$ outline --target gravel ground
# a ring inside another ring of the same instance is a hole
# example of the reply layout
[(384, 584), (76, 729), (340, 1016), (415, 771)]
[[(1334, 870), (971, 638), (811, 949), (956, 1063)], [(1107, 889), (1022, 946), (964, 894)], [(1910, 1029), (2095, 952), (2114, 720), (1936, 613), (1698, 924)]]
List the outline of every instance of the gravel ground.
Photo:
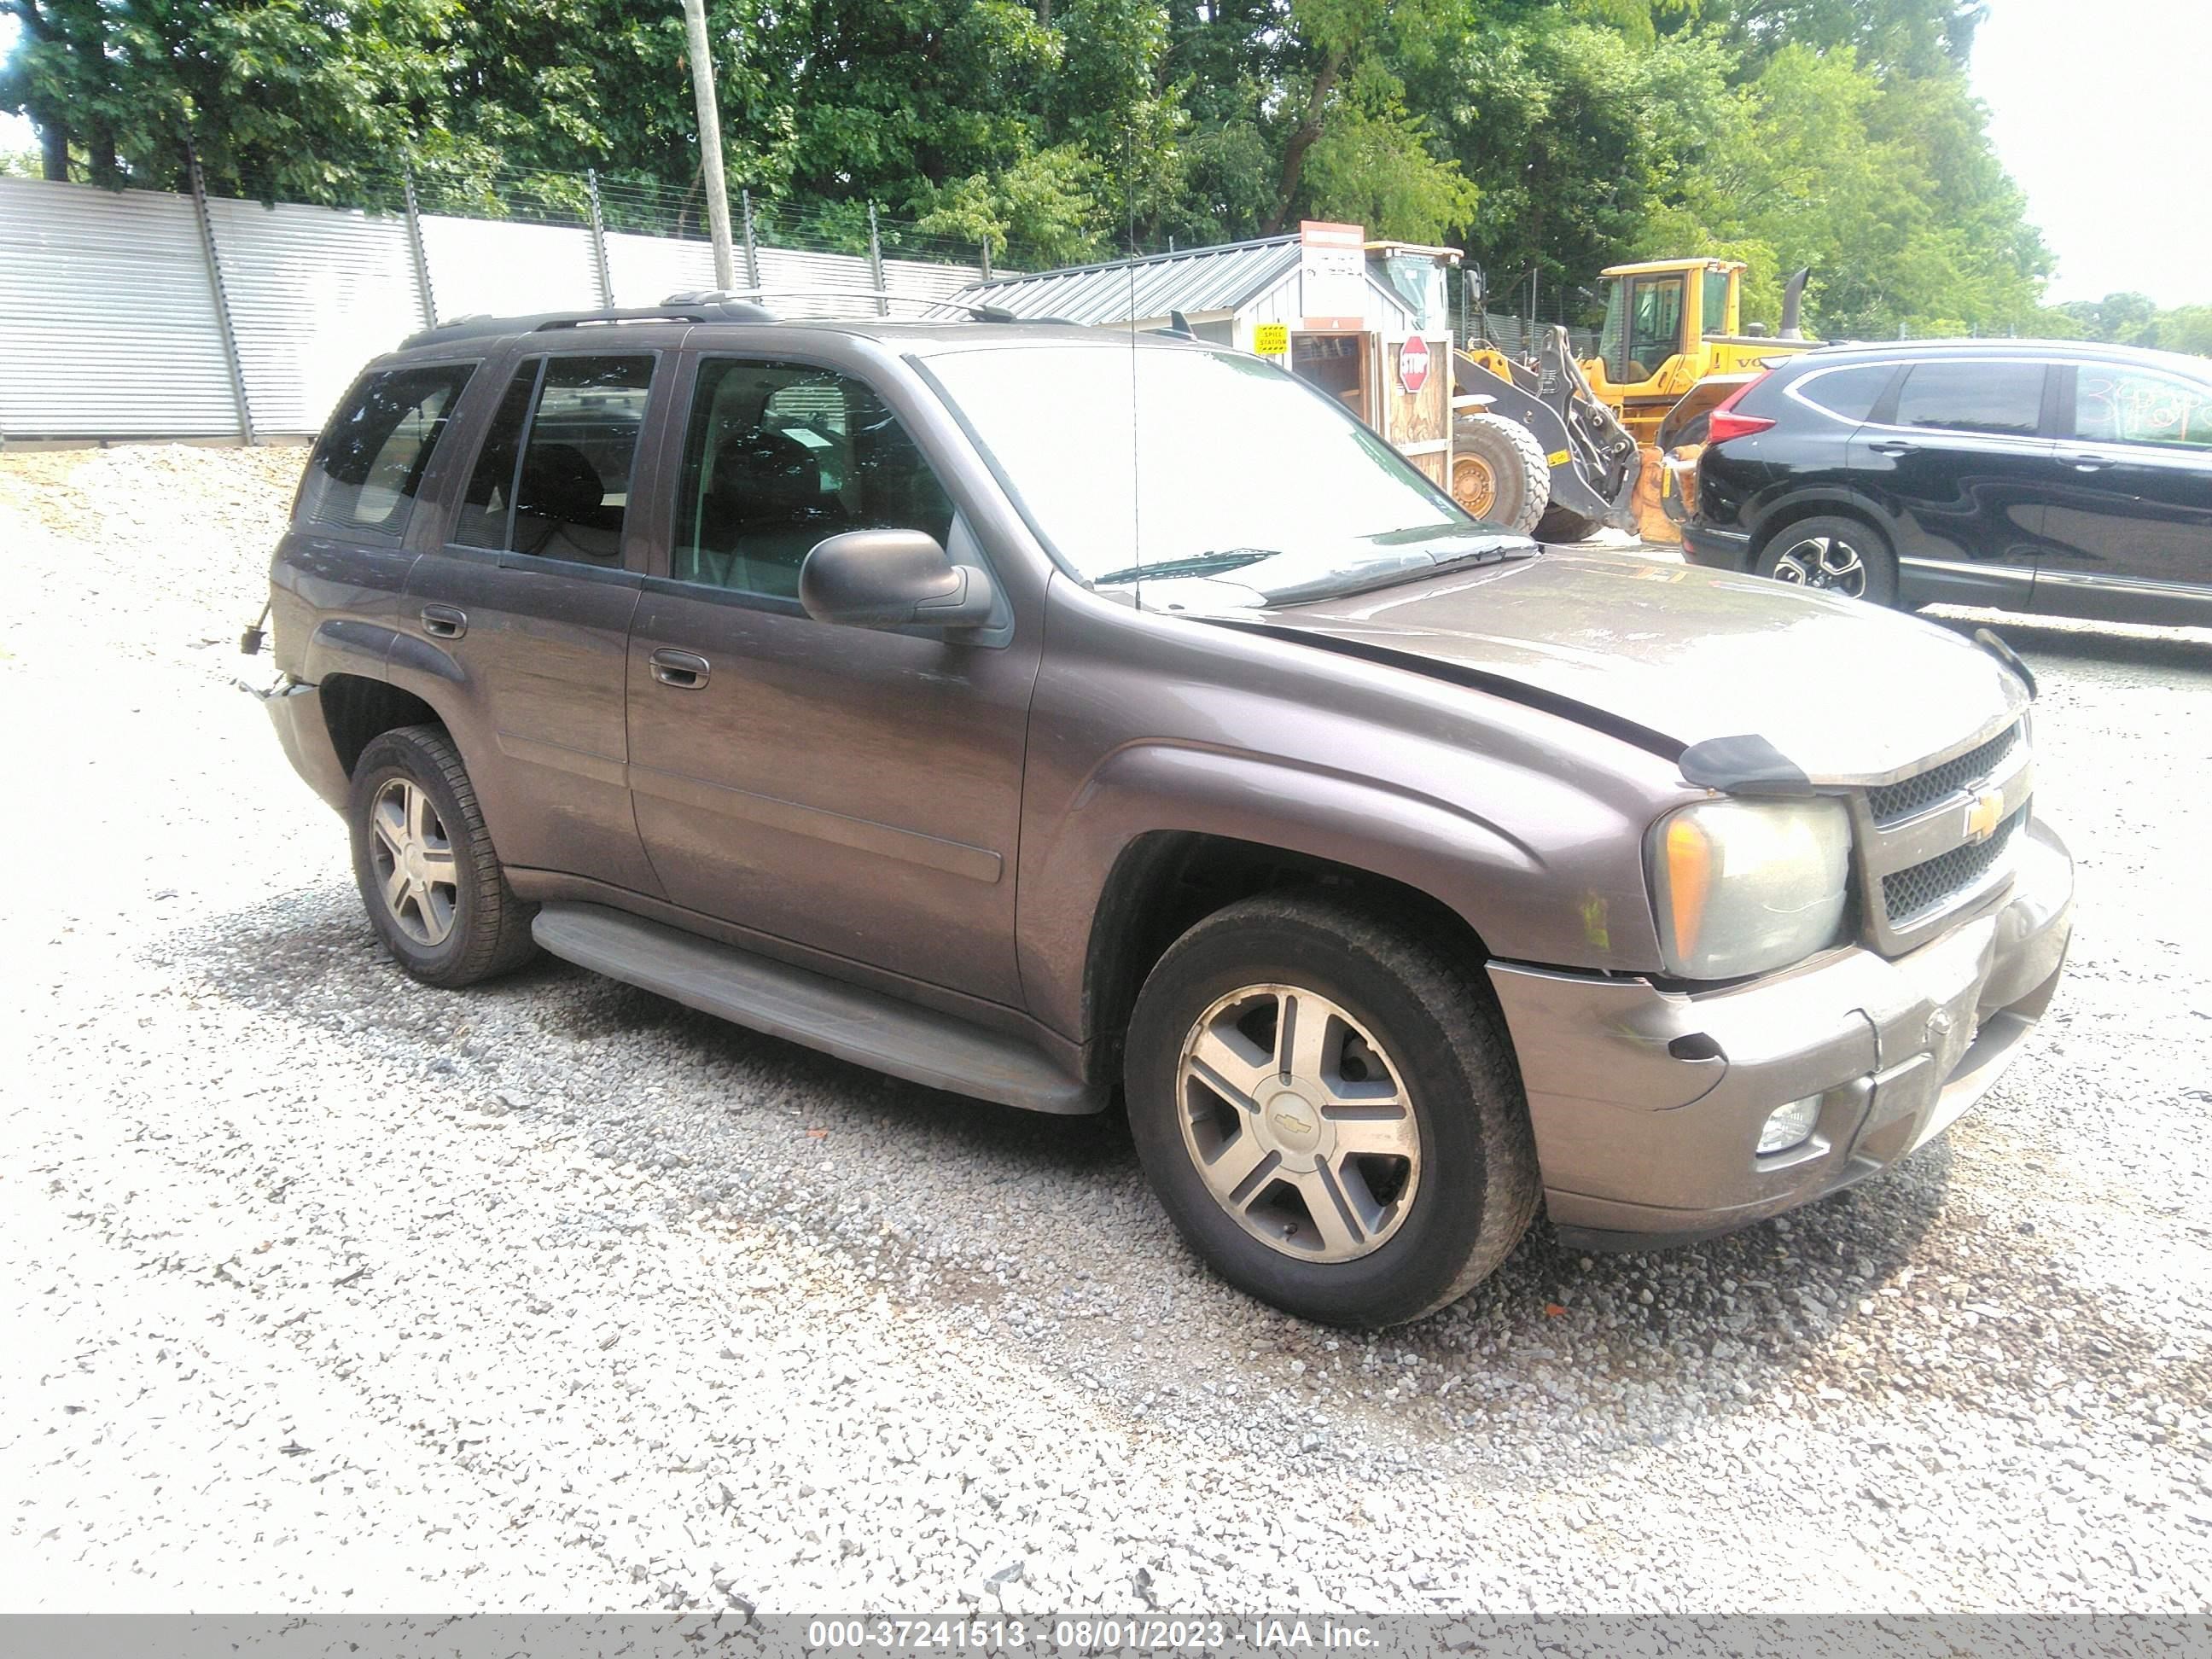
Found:
[(1152, 1206), (1119, 1122), (1035, 1118), (890, 1081), (559, 965), (458, 995), (405, 981), (374, 947), (348, 875), (341, 826), (287, 770), (258, 706), (232, 689), (236, 630), (251, 617), (300, 453), (152, 447), (0, 457), (0, 540), (10, 555), (0, 666), (16, 761), (0, 909), (14, 944), (0, 1186), (0, 1486), (6, 1510), (0, 1609), (328, 1610), (937, 1607), (1207, 1610), (2194, 1609), (2212, 1604), (2212, 1262), (2208, 831), (2212, 635), (2001, 623), (2042, 676), (2040, 797), (2081, 860), (2072, 976), (2027, 1053), (1978, 1111), (1905, 1166), (1789, 1219), (1673, 1254), (1585, 1259), (1538, 1231), (1489, 1285), (1422, 1326), (1367, 1339), (1303, 1326), (1238, 1297), (1198, 1270)]

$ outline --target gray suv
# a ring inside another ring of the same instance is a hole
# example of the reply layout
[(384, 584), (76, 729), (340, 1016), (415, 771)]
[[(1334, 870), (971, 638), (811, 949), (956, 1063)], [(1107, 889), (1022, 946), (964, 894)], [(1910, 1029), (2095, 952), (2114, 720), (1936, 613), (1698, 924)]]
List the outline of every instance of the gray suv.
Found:
[[(398, 964), (430, 985), (466, 986), (547, 951), (694, 1006), (929, 1085), (1048, 1113), (1093, 1113), (1121, 1097), (1145, 1170), (1182, 1234), (1227, 1280), (1298, 1316), (1374, 1326), (1416, 1318), (1457, 1297), (1506, 1257), (1538, 1210), (1581, 1245), (1641, 1248), (1720, 1232), (1832, 1192), (1923, 1145), (1988, 1088), (2053, 993), (2069, 931), (2070, 860), (2033, 810), (2029, 676), (1998, 644), (1775, 583), (1593, 552), (1553, 552), (1475, 519), (1358, 422), (1265, 362), (1191, 341), (1039, 325), (793, 323), (714, 296), (653, 309), (451, 324), (373, 363), (322, 434), (274, 564), (275, 724), (294, 765), (348, 821), (367, 912)], [(1776, 685), (1850, 682), (1853, 698), (1777, 697)]]

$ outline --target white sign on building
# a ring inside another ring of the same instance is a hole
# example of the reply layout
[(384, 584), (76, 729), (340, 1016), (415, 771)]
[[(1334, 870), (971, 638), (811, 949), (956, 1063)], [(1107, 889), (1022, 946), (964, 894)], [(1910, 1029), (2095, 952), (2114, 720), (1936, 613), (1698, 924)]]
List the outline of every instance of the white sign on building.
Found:
[(1310, 330), (1359, 330), (1366, 310), (1364, 231), (1361, 225), (1308, 221), (1300, 225), (1300, 301), (1304, 326)]

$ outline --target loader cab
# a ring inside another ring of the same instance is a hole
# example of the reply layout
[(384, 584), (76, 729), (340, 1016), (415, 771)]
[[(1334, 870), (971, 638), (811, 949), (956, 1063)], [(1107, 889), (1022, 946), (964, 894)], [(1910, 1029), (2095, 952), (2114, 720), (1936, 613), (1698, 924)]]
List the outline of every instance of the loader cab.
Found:
[(1706, 338), (1736, 337), (1740, 332), (1741, 262), (1694, 258), (1609, 267), (1601, 274), (1607, 306), (1599, 354), (1606, 380), (1630, 393), (1658, 378), (1670, 359), (1691, 358), (1691, 380), (1705, 372), (1698, 359)]

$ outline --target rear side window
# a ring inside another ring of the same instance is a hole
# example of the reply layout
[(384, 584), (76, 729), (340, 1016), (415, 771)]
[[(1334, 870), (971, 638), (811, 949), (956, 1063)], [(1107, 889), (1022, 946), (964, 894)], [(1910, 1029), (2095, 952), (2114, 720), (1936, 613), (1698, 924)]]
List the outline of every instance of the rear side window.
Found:
[(633, 468), (654, 369), (653, 356), (637, 355), (527, 359), (518, 369), (483, 439), (451, 539), (460, 544), (601, 566), (619, 565)]
[(1808, 375), (1797, 384), (1797, 396), (1844, 420), (1857, 422), (1867, 420), (1896, 371), (1893, 364), (1869, 364), (1820, 372)]
[(2084, 441), (2150, 444), (2202, 449), (2212, 448), (2212, 387), (2196, 386), (2154, 372), (2130, 368), (2083, 364), (2077, 375), (2073, 436)]
[(307, 468), (301, 499), (302, 514), (316, 521), (391, 534), (400, 533), (447, 418), (476, 368), (471, 362), (376, 372), (366, 376), (354, 387), (325, 429)]
[(2033, 436), (2039, 432), (2045, 371), (2040, 364), (1962, 360), (1915, 364), (1910, 368), (1899, 394), (1896, 425), (1978, 433)]

